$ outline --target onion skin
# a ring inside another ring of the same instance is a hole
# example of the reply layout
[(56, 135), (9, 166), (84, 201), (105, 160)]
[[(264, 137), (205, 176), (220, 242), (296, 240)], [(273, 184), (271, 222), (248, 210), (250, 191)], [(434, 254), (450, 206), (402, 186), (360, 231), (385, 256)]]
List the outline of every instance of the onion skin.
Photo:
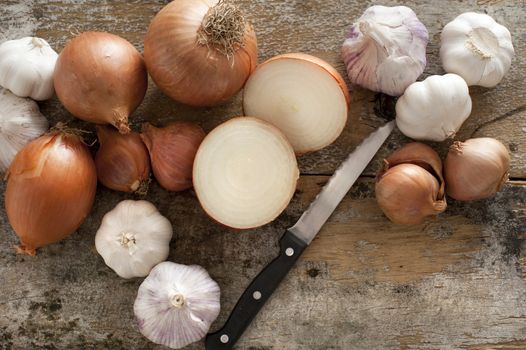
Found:
[(399, 164), (383, 174), (376, 184), (376, 195), (379, 206), (387, 217), (394, 223), (406, 225), (412, 225), (421, 223), (427, 216), (436, 215), (442, 212), (446, 209), (446, 204), (445, 200), (437, 200), (440, 187), (439, 183), (435, 177), (423, 168), (417, 165), (411, 164)]
[(406, 145), (396, 151), (385, 160), (385, 167), (378, 173), (376, 181), (376, 196), (378, 204), (386, 216), (394, 223), (408, 225), (420, 224), (426, 217), (436, 215), (446, 210), (447, 204), (445, 197), (445, 183), (442, 174), (443, 170), (440, 156), (430, 147), (417, 141)]
[(212, 106), (224, 103), (241, 90), (249, 76), (255, 68), (257, 63), (257, 43), (255, 33), (251, 25), (247, 23), (244, 35), (244, 46), (236, 48), (235, 52), (229, 57), (210, 46), (197, 44), (197, 34), (204, 18), (210, 8), (217, 4), (219, 0), (178, 0), (170, 3), (159, 12), (151, 23), (144, 42), (144, 52), (146, 64), (151, 77), (159, 88), (167, 95), (178, 102), (197, 107)]
[(141, 55), (133, 45), (123, 38), (112, 34), (100, 32), (85, 32), (68, 42), (58, 58), (54, 75), (54, 85), (58, 98), (68, 111), (78, 118), (90, 122), (101, 124), (110, 124), (116, 127), (122, 133), (129, 133), (128, 116), (141, 104), (147, 89), (147, 73), (145, 64)]
[(508, 180), (510, 163), (510, 156), (508, 150), (502, 143), (495, 139), (491, 138), (475, 138), (462, 142), (455, 142), (450, 148), (446, 158), (444, 171), (447, 185), (447, 194), (454, 199), (462, 201), (477, 200), (491, 197), (499, 191)]
[(148, 123), (143, 123), (141, 137), (149, 151), (153, 173), (160, 185), (167, 190), (172, 191), (182, 191), (192, 187), (192, 169), (195, 156), (200, 145), (206, 135), (202, 128), (195, 124), (187, 122), (175, 122), (163, 128), (157, 128)]
[(5, 196), (5, 203), (8, 220), (21, 241), (17, 251), (35, 256), (37, 248), (60, 241), (77, 230), (88, 215), (94, 202), (97, 180), (95, 164), (88, 149), (77, 136), (60, 132), (51, 132), (31, 142), (19, 152), (10, 167), (7, 174), (7, 186)]
[(101, 183), (108, 188), (118, 191), (131, 193), (145, 191), (149, 182), (150, 168), (150, 164), (148, 151), (139, 134), (134, 132), (125, 135), (121, 134), (112, 128), (105, 126), (97, 126), (97, 131), (100, 147), (96, 155), (95, 160), (98, 178)]

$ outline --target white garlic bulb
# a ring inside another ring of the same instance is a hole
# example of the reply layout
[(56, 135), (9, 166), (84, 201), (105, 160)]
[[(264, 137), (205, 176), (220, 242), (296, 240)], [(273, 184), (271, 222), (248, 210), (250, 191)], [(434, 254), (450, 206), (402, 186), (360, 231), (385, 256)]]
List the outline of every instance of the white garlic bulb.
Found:
[(218, 284), (212, 279), (204, 268), (195, 265), (189, 266), (168, 262), (163, 262), (153, 268), (151, 272), (139, 288), (137, 297), (134, 304), (134, 311), (140, 332), (152, 342), (176, 349), (186, 346), (203, 338), (220, 312), (220, 290)]
[(102, 223), (96, 234), (95, 243), (97, 251), (103, 258), (106, 264), (120, 276), (124, 278), (142, 277), (147, 276), (153, 267), (167, 258), (169, 253), (169, 244), (173, 233), (171, 224), (168, 219), (161, 215), (153, 204), (144, 200), (138, 201), (124, 200), (104, 216)]
[(426, 28), (418, 19), (415, 13), (409, 8), (405, 6), (388, 7), (376, 5), (368, 8), (364, 13), (353, 25), (342, 47), (342, 55), (350, 81), (373, 91), (383, 92), (389, 95), (396, 96), (402, 95), (406, 88), (420, 76), (426, 65), (426, 48), (428, 41), (428, 32)]
[(18, 152), (29, 142), (45, 133), (48, 128), (48, 120), (40, 113), (38, 105), (33, 101), (27, 98), (17, 97), (8, 90), (0, 88), (0, 172), (5, 172), (8, 168)]
[(421, 82), (417, 82), (410, 85), (396, 103), (396, 122), (401, 132), (407, 136), (417, 140), (441, 141), (454, 136), (471, 113), (472, 103), (466, 82), (459, 76), (455, 74), (447, 74), (442, 76), (436, 75), (431, 76)]
[(54, 93), (53, 75), (58, 55), (45, 40), (35, 37), (25, 37), (21, 39), (6, 41), (0, 45), (0, 86), (8, 89), (16, 95), (22, 97), (29, 97), (35, 100), (46, 100), (52, 97)]
[(441, 41), (440, 56), (445, 70), (450, 73), (458, 74), (470, 85), (478, 85), (486, 87), (494, 87), (500, 82), (511, 66), (511, 61), (514, 55), (514, 49), (512, 44), (511, 35), (507, 28), (499, 24), (491, 17), (485, 14), (468, 12), (460, 15), (445, 26), (441, 34)]

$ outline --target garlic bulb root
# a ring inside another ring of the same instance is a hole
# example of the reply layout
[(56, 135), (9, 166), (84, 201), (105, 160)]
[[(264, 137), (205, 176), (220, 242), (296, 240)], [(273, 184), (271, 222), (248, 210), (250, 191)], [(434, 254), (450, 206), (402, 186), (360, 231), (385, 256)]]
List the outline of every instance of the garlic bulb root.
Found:
[(478, 85), (486, 87), (494, 87), (501, 81), (510, 68), (514, 53), (511, 35), (507, 28), (499, 24), (489, 15), (471, 12), (466, 12), (457, 17), (443, 28), (441, 35), (440, 55), (444, 68), (448, 72), (457, 74), (464, 78), (468, 85)]
[(508, 151), (504, 145), (496, 139), (490, 138), (475, 138), (460, 142), (458, 141), (451, 145), (444, 164), (444, 170), (447, 187), (447, 194), (454, 199), (465, 201), (489, 198), (499, 192), (508, 179), (510, 163), (510, 156)]
[(384, 167), (378, 174), (376, 182), (376, 196), (378, 204), (386, 216), (394, 223), (407, 225), (420, 224), (426, 217), (437, 215), (445, 210), (447, 205), (444, 193), (444, 180), (442, 176), (442, 163), (437, 153), (429, 146), (419, 143), (410, 143), (395, 152), (386, 159)]
[(414, 11), (405, 6), (388, 7), (376, 5), (368, 8), (364, 13), (353, 25), (342, 47), (342, 56), (345, 63), (348, 75), (352, 83), (357, 84), (373, 91), (378, 91), (393, 96), (400, 96), (410, 84), (414, 82), (422, 73), (426, 65), (426, 48), (428, 41), (428, 32), (426, 28), (418, 19)]
[(203, 338), (218, 315), (220, 310), (220, 290), (218, 284), (212, 279), (204, 268), (195, 265), (187, 266), (170, 262), (163, 262), (154, 267), (140, 286), (134, 305), (134, 311), (140, 332), (152, 342), (176, 349), (184, 347)]

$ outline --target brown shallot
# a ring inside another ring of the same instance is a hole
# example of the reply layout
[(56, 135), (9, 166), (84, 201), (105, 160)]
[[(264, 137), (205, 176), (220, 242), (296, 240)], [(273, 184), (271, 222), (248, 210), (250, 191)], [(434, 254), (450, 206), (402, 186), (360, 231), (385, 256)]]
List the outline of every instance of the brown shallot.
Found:
[(150, 164), (148, 151), (139, 134), (134, 132), (127, 134), (121, 134), (116, 130), (111, 127), (105, 126), (97, 126), (97, 135), (99, 140), (100, 146), (95, 158), (98, 180), (105, 186), (116, 191), (129, 192), (137, 192), (142, 193), (146, 192), (149, 182), (150, 168)]
[(484, 199), (492, 196), (498, 192), (508, 180), (510, 161), (510, 156), (508, 151), (504, 145), (496, 139), (484, 137), (470, 139), (464, 142), (455, 142), (450, 148), (444, 164), (444, 170), (446, 181), (446, 186), (447, 194), (453, 198), (461, 201)]
[(192, 168), (195, 156), (198, 148), (205, 136), (205, 133), (202, 128), (195, 124), (187, 122), (175, 122), (163, 128), (158, 128), (148, 123), (143, 124), (141, 137), (147, 147), (150, 154), (152, 169), (155, 177), (161, 186), (170, 191), (182, 191), (192, 187)]
[(444, 181), (442, 175), (442, 163), (437, 153), (430, 146), (415, 142), (407, 145), (395, 152), (384, 161), (385, 165), (378, 175), (376, 182), (376, 196), (378, 204), (386, 216), (394, 223), (410, 225), (421, 223), (426, 217), (436, 215), (444, 211), (447, 205), (444, 193)]

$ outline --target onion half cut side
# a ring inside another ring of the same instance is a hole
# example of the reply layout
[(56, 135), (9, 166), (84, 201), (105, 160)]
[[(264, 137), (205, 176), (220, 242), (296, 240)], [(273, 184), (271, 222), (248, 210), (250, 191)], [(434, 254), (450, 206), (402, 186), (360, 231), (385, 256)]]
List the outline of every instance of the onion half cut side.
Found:
[(247, 82), (244, 92), (243, 101), (244, 113), (249, 116), (254, 116), (270, 122), (281, 130), (286, 136), (298, 155), (316, 151), (326, 147), (337, 139), (346, 125), (350, 99), (347, 87), (341, 75), (328, 63), (316, 57), (306, 54), (292, 53), (277, 56), (270, 59), (258, 66)]
[(202, 207), (213, 219), (226, 226), (238, 229), (247, 229), (262, 226), (274, 220), (288, 205), (295, 191), (299, 172), (293, 149), (285, 137), (277, 128), (262, 120), (250, 117), (236, 117), (222, 124), (209, 133), (198, 149), (193, 166), (193, 182), (195, 191)]

